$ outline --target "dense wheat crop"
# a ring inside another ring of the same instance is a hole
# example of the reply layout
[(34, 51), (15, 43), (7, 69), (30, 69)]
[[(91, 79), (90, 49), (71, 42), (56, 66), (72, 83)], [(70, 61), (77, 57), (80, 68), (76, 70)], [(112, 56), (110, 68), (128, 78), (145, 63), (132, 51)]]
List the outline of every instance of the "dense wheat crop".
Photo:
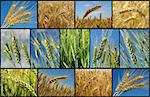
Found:
[(84, 19), (76, 18), (76, 28), (111, 28), (111, 19), (110, 18), (102, 19), (92, 18)]
[(76, 91), (75, 95), (78, 96), (111, 96), (112, 84), (112, 79), (111, 81), (112, 76), (111, 74), (111, 70), (107, 69), (79, 69), (81, 70), (76, 70)]
[(136, 68), (134, 67), (139, 68), (148, 68), (150, 64), (149, 63), (149, 49), (150, 51), (149, 46), (149, 31), (148, 29), (142, 30), (132, 30), (122, 29), (124, 30), (120, 30), (120, 50), (121, 58), (120, 56), (121, 67)]
[(32, 30), (31, 37), (31, 54), (32, 64), (38, 68), (38, 67), (51, 68), (58, 68), (60, 67), (59, 52), (59, 30), (48, 30), (40, 29), (38, 30)]
[(90, 38), (90, 67), (95, 68), (105, 68), (109, 67), (118, 68), (120, 67), (120, 62), (119, 64), (120, 60), (119, 45), (119, 30), (107, 29), (102, 29), (100, 30), (96, 29), (92, 29), (91, 31)]
[(3, 1), (2, 3), (2, 7), (1, 12), (3, 13), (1, 19), (2, 22), (1, 23), (2, 27), (1, 25), (1, 28), (10, 28), (8, 27), (15, 28), (20, 28), (31, 27), (33, 28), (34, 26), (34, 29), (37, 25), (37, 12), (36, 14), (37, 10), (36, 12), (37, 7), (36, 9), (37, 3), (34, 1), (26, 1), (22, 2), (16, 1)]
[[(73, 96), (74, 94), (74, 88), (66, 83), (61, 83), (65, 80), (72, 81), (73, 83), (73, 80), (68, 80), (70, 76), (69, 77), (67, 73), (67, 75), (63, 75), (62, 71), (63, 72), (64, 71), (68, 71), (63, 69), (63, 70), (58, 69), (56, 70), (52, 69), (54, 70), (42, 70), (45, 71), (48, 73), (49, 71), (51, 74), (50, 76), (47, 74), (40, 72), (38, 76), (38, 90), (39, 96)], [(71, 74), (71, 71), (69, 71), (70, 73), (68, 74)], [(55, 75), (52, 75), (52, 71), (53, 73)], [(59, 73), (57, 76), (58, 71)], [(70, 81), (69, 83), (71, 83)]]
[(1, 52), (2, 64), (1, 66), (5, 68), (8, 67), (15, 68), (22, 67), (20, 68), (25, 67), (30, 67), (31, 69), (32, 65), (31, 67), (30, 56), (30, 44), (29, 39), (30, 41), (29, 37), (30, 33), (29, 30), (15, 29), (17, 30), (7, 29), (3, 30), (5, 29), (1, 30), (1, 50), (2, 48)]
[[(76, 1), (76, 14), (75, 27), (78, 28), (111, 28), (111, 2), (105, 1), (106, 2), (102, 1), (87, 1), (89, 2), (83, 1)], [(107, 10), (107, 14), (106, 12)]]
[(61, 38), (60, 46), (60, 50), (61, 54), (60, 58), (61, 62), (61, 67), (64, 68), (75, 68), (73, 67), (80, 68), (88, 68), (89, 66), (89, 44), (90, 32), (89, 30), (81, 29), (64, 29), (59, 31), (61, 31), (61, 33), (60, 40)]
[[(123, 95), (138, 96), (142, 95), (144, 96), (148, 96), (149, 92), (149, 70), (145, 69), (119, 69), (121, 70), (117, 69), (119, 70), (114, 70), (113, 72), (114, 76), (113, 74), (113, 80), (117, 81), (118, 82), (114, 82), (113, 85), (113, 95), (116, 96), (125, 96)], [(141, 92), (143, 94), (140, 94)], [(135, 93), (136, 91), (137, 93)], [(140, 93), (138, 93), (139, 91)]]
[(48, 1), (50, 2), (44, 1), (39, 1), (38, 10), (38, 19), (39, 17), (38, 23), (40, 28), (73, 28), (74, 26), (74, 2), (72, 1)]
[(147, 1), (114, 1), (113, 4), (113, 27), (118, 28), (148, 28), (149, 26), (149, 2)]
[(29, 69), (4, 69), (2, 70), (1, 71), (1, 96), (36, 96), (37, 94), (36, 95), (37, 91), (37, 71), (33, 69), (27, 70)]

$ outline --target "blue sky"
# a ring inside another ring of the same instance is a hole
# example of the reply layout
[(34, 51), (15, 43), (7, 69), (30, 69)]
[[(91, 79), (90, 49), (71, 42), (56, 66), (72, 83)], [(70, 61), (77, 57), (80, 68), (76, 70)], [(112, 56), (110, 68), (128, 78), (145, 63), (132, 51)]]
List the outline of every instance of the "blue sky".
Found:
[(68, 78), (64, 80), (60, 81), (60, 83), (64, 84), (62, 85), (67, 85), (72, 87), (73, 89), (74, 87), (74, 69), (40, 69), (39, 71), (41, 74), (41, 72), (47, 75), (48, 76), (52, 77), (53, 75), (53, 77), (58, 76), (68, 76)]
[[(122, 94), (121, 96), (148, 96), (149, 94), (149, 90), (145, 88), (141, 89), (134, 89), (129, 91)], [(120, 78), (121, 79), (123, 75), (126, 70), (127, 69), (113, 69), (113, 82), (112, 80), (113, 84), (113, 94), (118, 84), (118, 78)], [(137, 73), (143, 70), (146, 70), (147, 72), (147, 74), (144, 76), (148, 75), (148, 69), (147, 70), (145, 69), (137, 69)], [(133, 69), (129, 69), (129, 71), (135, 70)]]
[[(32, 22), (19, 24), (9, 27), (12, 28), (37, 28), (37, 22), (36, 24), (37, 20), (37, 2), (35, 1), (31, 1), (28, 3), (28, 7), (26, 7), (26, 11), (27, 10), (31, 9), (34, 4), (34, 6), (32, 10), (33, 14), (34, 14), (32, 20)], [(10, 8), (13, 3), (13, 1), (2, 1), (1, 4), (1, 25), (2, 25), (4, 20), (7, 15)], [(20, 5), (24, 2), (22, 1), (18, 4)]]
[[(41, 29), (37, 30), (39, 29), (35, 29), (31, 31), (31, 40), (30, 38), (31, 42), (30, 40), (31, 50), (31, 57), (35, 62), (36, 57), (35, 56), (34, 48), (33, 41), (37, 36), (40, 42), (41, 41), (44, 39), (45, 39), (45, 36), (49, 41), (49, 43), (51, 39), (50, 38), (50, 34), (58, 44), (58, 46), (60, 42), (59, 37), (59, 29), (45, 29), (47, 30), (43, 29)], [(43, 67), (41, 68), (45, 67), (45, 61), (44, 61), (42, 56), (39, 56), (39, 60), (37, 61), (36, 59), (36, 61), (40, 66), (38, 67)], [(44, 46), (40, 45), (40, 49), (41, 48), (43, 53), (46, 54), (46, 49), (45, 51)], [(59, 60), (59, 55), (54, 52), (54, 49), (52, 49), (56, 56), (57, 56), (57, 60)], [(40, 36), (43, 35), (44, 35), (44, 38)]]
[(98, 5), (103, 6), (92, 13), (88, 16), (87, 17), (91, 16), (94, 17), (94, 16), (98, 18), (99, 18), (99, 13), (102, 13), (102, 18), (110, 17), (109, 18), (111, 17), (111, 1), (76, 1), (76, 12), (75, 10), (76, 14), (76, 18), (78, 15), (81, 19), (82, 18), (84, 14), (87, 10), (88, 9), (95, 6), (96, 5)]
[[(107, 34), (106, 33), (108, 30), (108, 35), (106, 35), (107, 39), (110, 39), (110, 45), (113, 46), (112, 44), (116, 44), (116, 47), (118, 51), (119, 49), (119, 30), (115, 29), (116, 30), (110, 29), (91, 29), (90, 38), (90, 64), (92, 64), (93, 55), (94, 49), (95, 46), (99, 48), (102, 40), (102, 36), (105, 34), (101, 34), (103, 33)], [(96, 41), (97, 40), (99, 41)]]

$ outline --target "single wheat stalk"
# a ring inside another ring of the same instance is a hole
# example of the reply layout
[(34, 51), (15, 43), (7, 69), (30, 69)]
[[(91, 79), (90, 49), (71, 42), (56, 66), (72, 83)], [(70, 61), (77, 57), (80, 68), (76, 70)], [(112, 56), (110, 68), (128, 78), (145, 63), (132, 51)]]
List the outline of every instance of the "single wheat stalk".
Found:
[(50, 84), (57, 81), (66, 79), (68, 77), (66, 76), (59, 76), (54, 78), (53, 78), (49, 80), (49, 84)]
[(9, 11), (4, 21), (5, 22), (7, 23), (13, 13), (14, 9), (16, 8), (16, 4), (13, 4), (9, 10)]
[(21, 65), (21, 58), (18, 45), (18, 41), (15, 36), (12, 36), (12, 45), (14, 53), (17, 63)]
[(134, 89), (139, 88), (143, 88), (145, 85), (145, 83), (141, 83), (139, 84), (135, 84), (127, 87), (123, 87), (122, 90), (124, 92)]
[(101, 45), (99, 49), (98, 56), (97, 54), (97, 59), (100, 59), (104, 50), (105, 44), (106, 46), (107, 38), (104, 37), (104, 38), (101, 43)]
[(87, 10), (83, 16), (83, 19), (85, 19), (85, 17), (86, 17), (91, 13), (96, 10), (102, 7), (103, 6), (97, 5)]
[(141, 16), (145, 17), (145, 14), (141, 11), (137, 9), (129, 8), (128, 9), (124, 9), (119, 11), (119, 12), (117, 13), (122, 14), (129, 12), (136, 12), (140, 14)]
[(42, 43), (45, 48), (48, 55), (49, 60), (52, 61), (53, 59), (53, 54), (51, 48), (49, 44), (49, 41), (47, 39), (43, 39), (45, 40), (42, 40)]
[(96, 46), (94, 49), (93, 60), (93, 61), (96, 65), (96, 60), (98, 48)]
[(133, 53), (135, 53), (133, 44), (129, 38), (126, 39), (127, 46), (129, 50), (129, 52), (131, 56), (131, 58), (134, 64), (137, 64), (137, 59), (135, 54)]
[(23, 19), (19, 20), (9, 23), (10, 26), (12, 26), (17, 24), (29, 22), (31, 20), (28, 18)]
[(25, 59), (30, 66), (31, 67), (30, 57), (29, 57), (27, 48), (24, 42), (22, 44), (22, 48), (24, 55)]

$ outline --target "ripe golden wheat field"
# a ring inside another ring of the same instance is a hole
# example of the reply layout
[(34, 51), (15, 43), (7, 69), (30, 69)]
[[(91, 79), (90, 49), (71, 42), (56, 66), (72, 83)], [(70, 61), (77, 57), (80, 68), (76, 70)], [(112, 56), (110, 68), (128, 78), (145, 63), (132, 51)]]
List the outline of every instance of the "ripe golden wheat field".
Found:
[(113, 4), (113, 27), (116, 28), (148, 28), (149, 22), (149, 5), (148, 1), (114, 1)]
[(76, 91), (75, 95), (78, 96), (111, 96), (112, 87), (112, 83), (111, 78), (112, 80), (111, 71), (112, 70), (106, 69), (100, 69), (102, 70), (96, 69), (79, 69), (81, 70), (76, 70)]
[(39, 1), (38, 11), (39, 21), (38, 19), (39, 28), (73, 28), (74, 26), (74, 2), (72, 1), (48, 1), (50, 2), (46, 1)]

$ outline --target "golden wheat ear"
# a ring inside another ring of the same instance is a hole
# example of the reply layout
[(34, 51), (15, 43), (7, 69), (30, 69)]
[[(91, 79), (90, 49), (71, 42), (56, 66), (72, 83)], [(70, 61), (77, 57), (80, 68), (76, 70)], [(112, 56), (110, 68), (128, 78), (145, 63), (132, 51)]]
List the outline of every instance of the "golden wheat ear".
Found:
[(67, 79), (69, 77), (65, 76), (59, 76), (57, 77), (56, 77), (50, 80), (49, 83), (51, 83), (61, 80)]
[(93, 7), (86, 11), (84, 15), (83, 14), (83, 19), (89, 15), (89, 14), (98, 9), (102, 7), (103, 6), (97, 5)]

